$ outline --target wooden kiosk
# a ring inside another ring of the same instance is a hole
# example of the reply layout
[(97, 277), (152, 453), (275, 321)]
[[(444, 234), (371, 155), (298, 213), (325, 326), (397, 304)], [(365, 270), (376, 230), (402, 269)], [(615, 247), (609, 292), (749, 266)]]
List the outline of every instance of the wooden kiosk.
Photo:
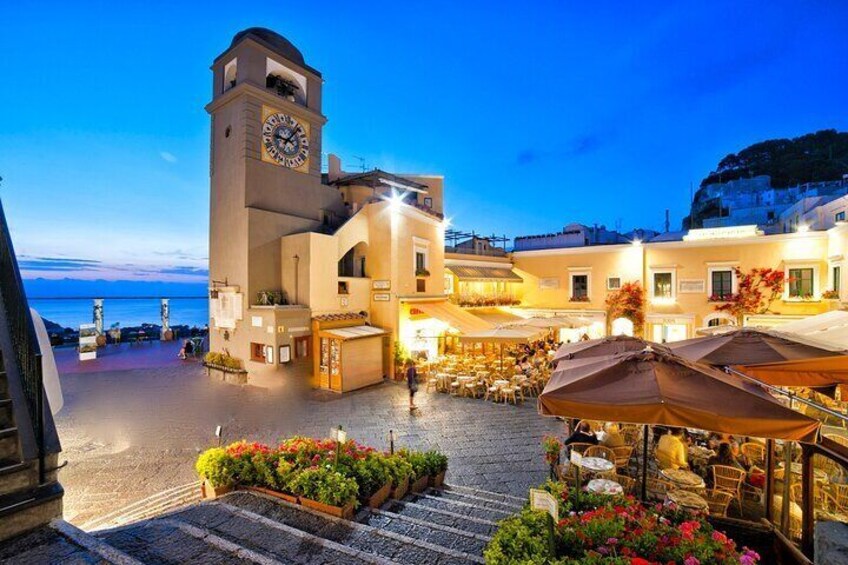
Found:
[(314, 360), (313, 382), (316, 387), (337, 392), (347, 392), (382, 382), (383, 378), (383, 336), (387, 333), (384, 329), (368, 325), (365, 317), (355, 314), (331, 314), (313, 318)]

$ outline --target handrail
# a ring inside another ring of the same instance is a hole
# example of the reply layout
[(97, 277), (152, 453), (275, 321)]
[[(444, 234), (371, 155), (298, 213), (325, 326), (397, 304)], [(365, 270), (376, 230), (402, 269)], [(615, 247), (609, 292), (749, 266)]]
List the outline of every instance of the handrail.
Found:
[(797, 401), (822, 412), (848, 423), (848, 416), (821, 405), (813, 401), (799, 397), (795, 394), (784, 390), (779, 387), (769, 384), (730, 367), (725, 367), (725, 372), (738, 376), (763, 387), (771, 392), (785, 396), (790, 400), (790, 408), (792, 401)]
[(42, 356), (25, 292), (4, 211), (0, 200), (0, 300), (5, 311), (15, 361), (19, 372), (23, 392), (25, 397), (36, 442), (39, 467), (39, 484), (45, 484), (45, 445), (44, 396), (42, 366)]

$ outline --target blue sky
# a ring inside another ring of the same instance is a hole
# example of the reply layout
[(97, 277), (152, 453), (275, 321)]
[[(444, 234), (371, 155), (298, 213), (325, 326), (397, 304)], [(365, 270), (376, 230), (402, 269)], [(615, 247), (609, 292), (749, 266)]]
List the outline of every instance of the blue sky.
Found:
[(848, 129), (848, 4), (840, 2), (631, 2), (427, 3), (367, 2), (15, 2), (4, 5), (0, 41), (0, 174), (5, 178), (0, 191), (27, 277), (199, 281), (205, 276), (208, 218), (208, 117), (203, 108), (210, 98), (210, 64), (238, 30), (254, 25), (269, 27), (289, 38), (324, 76), (325, 152), (338, 153), (349, 170), (363, 157), (367, 165), (396, 171), (444, 174), (448, 214), (457, 228), (511, 236), (555, 231), (571, 221), (660, 229), (666, 207), (676, 228), (687, 211), (691, 188), (725, 155), (762, 139), (794, 136), (824, 128)]

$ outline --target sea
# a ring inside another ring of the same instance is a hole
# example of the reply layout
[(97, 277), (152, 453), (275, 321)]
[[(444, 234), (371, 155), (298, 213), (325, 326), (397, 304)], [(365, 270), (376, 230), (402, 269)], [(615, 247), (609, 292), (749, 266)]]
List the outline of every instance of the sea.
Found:
[[(104, 326), (108, 328), (117, 322), (122, 327), (139, 326), (144, 323), (161, 325), (160, 310), (160, 300), (156, 298), (133, 298), (123, 299), (106, 297), (104, 301), (103, 309), (104, 317)], [(93, 313), (93, 300), (89, 298), (34, 298), (29, 300), (30, 307), (35, 309), (44, 318), (65, 327), (76, 329), (82, 324), (92, 323)], [(207, 325), (209, 320), (208, 300), (205, 296), (196, 298), (170, 298), (170, 326), (184, 325), (200, 327)]]

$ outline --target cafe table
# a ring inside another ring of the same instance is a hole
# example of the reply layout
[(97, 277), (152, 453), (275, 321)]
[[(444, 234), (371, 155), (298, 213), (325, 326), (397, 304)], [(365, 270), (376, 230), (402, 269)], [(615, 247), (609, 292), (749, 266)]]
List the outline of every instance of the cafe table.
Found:
[(588, 491), (601, 494), (615, 495), (619, 495), (623, 494), (623, 487), (617, 482), (607, 479), (600, 478), (596, 479), (593, 479), (588, 482), (586, 487)]
[(581, 468), (589, 472), (596, 473), (606, 473), (612, 471), (615, 467), (614, 463), (605, 459), (598, 457), (583, 457), (578, 464)]
[(662, 476), (678, 487), (684, 489), (702, 489), (706, 486), (703, 478), (699, 475), (693, 472), (683, 469), (663, 469), (661, 472)]
[(685, 490), (671, 490), (666, 495), (667, 500), (683, 508), (687, 508), (702, 511), (709, 512), (709, 504), (704, 498), (693, 492)]
[[(814, 469), (814, 477), (816, 481), (823, 482), (828, 482), (828, 476), (826, 472), (820, 469)], [(793, 462), (790, 468), (793, 475), (802, 476), (802, 467), (801, 463)], [(784, 469), (786, 463), (782, 462), (778, 464), (778, 469)]]

